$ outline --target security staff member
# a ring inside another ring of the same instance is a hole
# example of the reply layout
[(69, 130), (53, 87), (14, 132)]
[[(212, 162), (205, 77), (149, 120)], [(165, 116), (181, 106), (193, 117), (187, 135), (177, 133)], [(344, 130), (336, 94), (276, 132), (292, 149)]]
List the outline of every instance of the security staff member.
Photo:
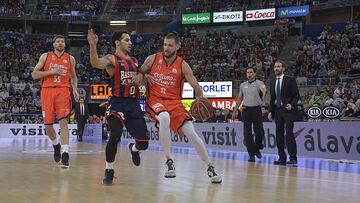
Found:
[[(260, 159), (262, 156), (260, 150), (263, 149), (263, 144), (264, 132), (263, 125), (261, 108), (262, 104), (262, 99), (266, 93), (266, 88), (265, 84), (261, 81), (256, 79), (256, 69), (250, 66), (247, 70), (247, 77), (248, 81), (242, 83), (240, 86), (239, 96), (236, 102), (235, 110), (236, 108), (237, 110), (242, 102), (243, 106), (242, 118), (244, 125), (244, 137), (249, 156), (249, 162), (255, 162), (255, 156)], [(255, 137), (255, 144), (254, 141), (254, 137), (252, 133), (252, 123), (254, 127)], [(235, 119), (235, 113), (233, 113), (232, 118)]]

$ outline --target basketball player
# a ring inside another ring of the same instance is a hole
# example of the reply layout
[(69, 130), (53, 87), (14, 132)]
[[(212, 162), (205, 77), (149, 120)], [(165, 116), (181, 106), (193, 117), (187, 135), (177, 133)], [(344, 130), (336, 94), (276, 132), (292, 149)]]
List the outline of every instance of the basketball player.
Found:
[(147, 135), (147, 128), (143, 113), (137, 101), (139, 95), (138, 80), (137, 74), (138, 72), (138, 67), (137, 60), (129, 55), (132, 45), (129, 33), (125, 31), (116, 32), (112, 35), (111, 44), (116, 50), (114, 54), (109, 54), (99, 59), (96, 48), (98, 42), (98, 38), (91, 28), (88, 32), (88, 41), (90, 45), (90, 63), (94, 68), (105, 69), (109, 80), (108, 80), (110, 88), (111, 88), (112, 96), (109, 100), (106, 115), (109, 127), (110, 127), (110, 136), (106, 148), (106, 163), (105, 176), (103, 180), (103, 185), (110, 185), (113, 183), (114, 171), (113, 165), (117, 151), (117, 145), (121, 138), (123, 127), (125, 126), (135, 140), (135, 144), (131, 142), (128, 146), (131, 153), (134, 165), (139, 166), (140, 164), (140, 159), (139, 150), (147, 150), (149, 137)]
[[(56, 35), (53, 40), (53, 44), (54, 50), (50, 52), (42, 54), (32, 73), (33, 80), (41, 79), (41, 104), (46, 133), (52, 142), (54, 150), (54, 158), (55, 162), (59, 162), (61, 159), (61, 165), (64, 167), (69, 167), (69, 141), (68, 118), (71, 112), (71, 107), (70, 84), (71, 83), (73, 95), (77, 102), (79, 99), (79, 94), (77, 88), (77, 83), (78, 81), (75, 69), (76, 62), (73, 56), (65, 52), (65, 38), (61, 35)], [(57, 116), (61, 130), (61, 144), (58, 142), (55, 131), (53, 127), (55, 116)], [(62, 153), (59, 152), (61, 148)]]
[(147, 93), (146, 112), (150, 115), (151, 119), (156, 120), (159, 130), (160, 140), (163, 146), (166, 159), (167, 171), (164, 173), (166, 178), (176, 177), (174, 162), (170, 150), (170, 129), (179, 134), (186, 136), (195, 148), (201, 158), (207, 166), (207, 171), (212, 183), (221, 183), (221, 176), (216, 173), (213, 165), (211, 164), (204, 144), (195, 131), (192, 123), (191, 118), (185, 110), (181, 102), (182, 89), (185, 78), (194, 89), (197, 97), (203, 97), (203, 93), (189, 65), (181, 58), (177, 56), (177, 52), (180, 47), (180, 38), (174, 33), (168, 33), (164, 40), (164, 51), (148, 56), (140, 70), (144, 75), (145, 80), (148, 84), (147, 89)]

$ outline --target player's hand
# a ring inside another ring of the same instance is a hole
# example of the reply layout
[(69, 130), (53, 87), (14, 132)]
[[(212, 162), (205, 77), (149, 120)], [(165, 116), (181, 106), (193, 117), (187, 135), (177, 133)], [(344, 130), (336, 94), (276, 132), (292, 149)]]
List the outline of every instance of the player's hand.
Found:
[(203, 91), (195, 91), (195, 98), (198, 99), (202, 98), (207, 99), (205, 96), (204, 98)]
[(144, 74), (144, 78), (145, 82), (149, 84), (153, 84), (155, 81), (153, 77), (154, 76), (152, 76), (148, 74)]
[(287, 104), (285, 108), (289, 111), (292, 109), (292, 105), (291, 104)]
[(268, 116), (269, 121), (272, 121), (272, 113), (270, 112), (269, 111)]
[(96, 46), (98, 42), (98, 40), (99, 40), (97, 35), (95, 34), (94, 33), (93, 29), (89, 29), (91, 30), (88, 30), (88, 34), (87, 38), (90, 45), (94, 45)]
[(141, 85), (143, 83), (144, 79), (142, 74), (138, 74), (136, 75), (132, 78), (133, 82), (137, 85)]
[(61, 69), (58, 67), (51, 67), (51, 69), (50, 70), (53, 75), (61, 75), (63, 73), (62, 69)]
[(80, 96), (80, 95), (78, 91), (79, 90), (73, 90), (73, 94), (76, 102), (79, 102)]

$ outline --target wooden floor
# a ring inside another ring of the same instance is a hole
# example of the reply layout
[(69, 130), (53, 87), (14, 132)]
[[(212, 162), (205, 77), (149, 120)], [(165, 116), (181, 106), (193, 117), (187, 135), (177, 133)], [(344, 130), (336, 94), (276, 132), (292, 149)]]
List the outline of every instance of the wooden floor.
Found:
[(120, 147), (115, 166), (116, 183), (112, 186), (103, 186), (101, 183), (104, 172), (104, 145), (71, 142), (70, 169), (62, 169), (53, 163), (51, 143), (45, 138), (11, 139), (0, 139), (0, 202), (62, 202), (98, 202), (175, 203), (212, 203), (277, 202), (319, 203), (323, 202), (346, 203), (360, 201), (360, 173), (347, 173), (305, 168), (293, 168), (281, 166), (275, 166), (269, 163), (249, 163), (245, 161), (211, 157), (214, 163), (223, 176), (223, 183), (218, 185), (212, 184), (206, 174), (206, 169), (198, 157), (190, 153), (180, 153), (188, 150), (177, 149), (178, 153), (174, 153), (177, 173), (177, 177), (173, 179), (167, 179), (163, 177), (165, 168), (162, 151), (152, 150), (142, 153), (142, 162), (140, 167), (133, 166), (130, 155), (126, 147)]

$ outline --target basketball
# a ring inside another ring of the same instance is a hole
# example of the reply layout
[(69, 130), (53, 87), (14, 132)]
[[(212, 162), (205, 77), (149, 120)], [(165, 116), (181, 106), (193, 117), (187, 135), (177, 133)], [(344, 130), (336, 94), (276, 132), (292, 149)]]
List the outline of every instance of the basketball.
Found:
[(204, 98), (197, 98), (191, 105), (190, 113), (196, 120), (201, 121), (205, 121), (212, 117), (214, 114), (213, 108), (211, 104), (208, 99)]

